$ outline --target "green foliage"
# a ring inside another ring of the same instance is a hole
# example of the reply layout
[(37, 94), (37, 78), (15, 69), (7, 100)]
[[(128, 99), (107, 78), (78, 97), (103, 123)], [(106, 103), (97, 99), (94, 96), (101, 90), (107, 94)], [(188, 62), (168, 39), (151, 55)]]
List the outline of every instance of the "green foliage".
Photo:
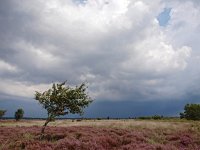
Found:
[(159, 115), (155, 115), (153, 116), (144, 116), (138, 117), (138, 119), (147, 120), (154, 119), (155, 120), (159, 120), (164, 118), (164, 117)]
[(150, 116), (141, 116), (136, 119), (148, 120), (153, 118)]
[(180, 113), (180, 119), (186, 118), (185, 117), (184, 113)]
[(5, 115), (6, 111), (7, 110), (0, 110), (0, 118), (1, 118)]
[(186, 118), (188, 120), (200, 120), (200, 104), (186, 104), (184, 108), (184, 113), (180, 113), (180, 118)]
[[(78, 114), (82, 115), (83, 113), (83, 109), (89, 105), (92, 101), (91, 99), (86, 92), (87, 87), (86, 87), (85, 83), (83, 83), (79, 86), (77, 86), (74, 88), (64, 85), (67, 83), (65, 82), (64, 82), (60, 84), (53, 84), (52, 88), (42, 93), (36, 91), (35, 95), (35, 99), (47, 110), (48, 116), (46, 121), (44, 125), (44, 127), (51, 121), (55, 119), (55, 117), (68, 114), (70, 113), (73, 114)], [(41, 132), (44, 132), (44, 128), (43, 131)]]
[(158, 115), (154, 115), (153, 117), (152, 115), (152, 119), (157, 120), (163, 119), (163, 116)]
[(20, 108), (21, 109), (18, 109), (15, 113), (15, 117), (16, 121), (18, 121), (23, 118), (24, 112), (24, 110)]

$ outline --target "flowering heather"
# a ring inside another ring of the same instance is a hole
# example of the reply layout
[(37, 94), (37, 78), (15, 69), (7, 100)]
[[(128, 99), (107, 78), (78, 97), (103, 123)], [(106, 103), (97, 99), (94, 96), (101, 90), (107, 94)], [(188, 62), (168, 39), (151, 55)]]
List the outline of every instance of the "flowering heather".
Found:
[(160, 128), (151, 129), (147, 128), (126, 128), (128, 129), (120, 128), (99, 127), (85, 126), (58, 127), (48, 127), (45, 134), (41, 140), (40, 135), (41, 127), (37, 126), (25, 127), (12, 127), (0, 126), (0, 149), (2, 150), (17, 149), (15, 150), (22, 149), (33, 150), (37, 149), (48, 150), (58, 150), (56, 149), (65, 150), (113, 150), (130, 150), (134, 149), (145, 150), (192, 150), (200, 150), (200, 141), (199, 134), (197, 126), (193, 126), (189, 128), (185, 128), (177, 130), (173, 130)]

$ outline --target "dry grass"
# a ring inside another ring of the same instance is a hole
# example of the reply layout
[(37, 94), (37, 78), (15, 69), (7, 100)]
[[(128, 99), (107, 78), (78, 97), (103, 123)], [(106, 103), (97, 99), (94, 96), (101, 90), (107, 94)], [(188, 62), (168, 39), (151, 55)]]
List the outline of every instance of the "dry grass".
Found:
[[(200, 122), (191, 122), (187, 121), (183, 122), (177, 121), (163, 121), (143, 120), (134, 120), (132, 119), (126, 120), (84, 120), (80, 121), (74, 120), (68, 119), (70, 120), (57, 120), (48, 124), (48, 126), (68, 127), (71, 126), (85, 126), (100, 127), (119, 128), (127, 129), (128, 128), (141, 128), (154, 129), (158, 128), (167, 129), (180, 129), (187, 128), (193, 125), (200, 125)], [(28, 127), (31, 126), (41, 126), (44, 124), (45, 120), (23, 120), (19, 121), (11, 120), (3, 120), (1, 121), (0, 122), (0, 126), (14, 127), (19, 126), (17, 127), (24, 126)]]

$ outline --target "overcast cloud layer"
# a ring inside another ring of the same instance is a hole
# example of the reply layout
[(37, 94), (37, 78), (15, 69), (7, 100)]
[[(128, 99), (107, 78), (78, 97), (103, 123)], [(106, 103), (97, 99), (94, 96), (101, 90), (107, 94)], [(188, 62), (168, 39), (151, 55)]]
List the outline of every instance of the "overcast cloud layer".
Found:
[[(43, 91), (50, 87), (51, 82), (61, 82), (67, 79), (69, 84), (75, 85), (87, 80), (89, 87), (89, 91), (92, 97), (96, 100), (111, 100), (115, 101), (130, 100), (160, 100), (175, 99), (179, 100), (192, 96), (200, 97), (200, 52), (199, 48), (200, 38), (200, 2), (193, 0), (170, 0), (156, 0), (152, 1), (144, 0), (89, 0), (85, 1), (71, 0), (6, 0), (0, 0), (0, 7), (0, 98), (3, 99), (11, 97), (23, 98), (24, 99), (33, 97), (36, 90)], [(170, 18), (165, 26), (160, 26), (157, 18), (166, 8), (170, 9)]]

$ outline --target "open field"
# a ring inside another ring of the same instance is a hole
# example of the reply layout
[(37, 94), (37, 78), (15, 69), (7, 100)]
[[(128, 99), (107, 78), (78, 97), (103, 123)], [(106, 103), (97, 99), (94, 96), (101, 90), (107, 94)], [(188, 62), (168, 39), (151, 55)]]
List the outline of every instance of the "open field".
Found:
[(64, 149), (75, 150), (77, 149), (82, 150), (106, 149), (104, 150), (117, 149), (122, 149), (126, 150), (131, 149), (140, 149), (152, 150), (156, 149), (165, 150), (176, 150), (180, 149), (189, 150), (200, 150), (200, 122), (189, 121), (171, 120), (156, 121), (150, 120), (145, 121), (143, 120), (85, 120), (79, 121), (73, 120), (59, 120), (50, 123), (46, 130), (45, 134), (41, 140), (40, 134), (41, 128), (45, 120), (24, 120), (17, 122), (13, 120), (0, 120), (0, 150), (15, 149), (49, 149), (47, 150), (56, 149)]

